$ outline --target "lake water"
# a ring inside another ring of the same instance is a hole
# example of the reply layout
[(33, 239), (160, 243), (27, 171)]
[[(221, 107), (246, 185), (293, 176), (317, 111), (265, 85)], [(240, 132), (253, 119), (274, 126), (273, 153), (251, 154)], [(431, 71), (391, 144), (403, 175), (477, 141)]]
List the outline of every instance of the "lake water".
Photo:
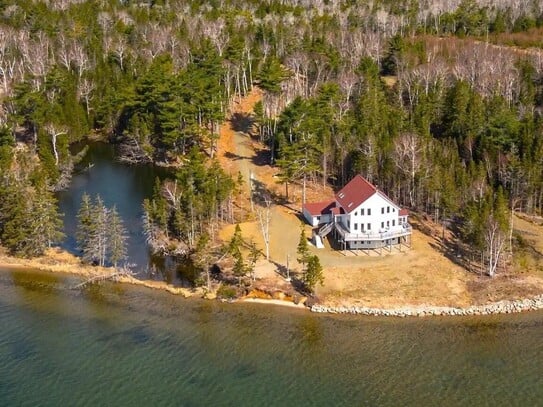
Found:
[(107, 284), (80, 291), (70, 289), (74, 278), (41, 273), (0, 270), (0, 406), (303, 406), (534, 406), (543, 404), (543, 312), (484, 318), (389, 319), (316, 315), (304, 311), (254, 304), (223, 304), (211, 301), (187, 300), (165, 293), (128, 286)]

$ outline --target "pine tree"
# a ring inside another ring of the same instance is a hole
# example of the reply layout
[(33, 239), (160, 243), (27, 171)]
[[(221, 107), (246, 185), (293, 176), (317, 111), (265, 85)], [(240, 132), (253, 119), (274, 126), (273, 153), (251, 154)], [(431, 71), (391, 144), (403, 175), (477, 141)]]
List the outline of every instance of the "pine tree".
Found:
[(249, 259), (248, 272), (250, 272), (252, 276), (253, 282), (255, 279), (255, 269), (256, 263), (261, 255), (261, 252), (254, 241), (251, 241), (249, 245)]
[(1, 237), (2, 242), (13, 254), (23, 256), (28, 256), (29, 243), (28, 238), (32, 232), (28, 220), (30, 214), (29, 201), (22, 196), (16, 187), (12, 187), (7, 189), (12, 199), (4, 203), (2, 210), (4, 220)]
[(20, 181), (10, 180), (11, 184), (6, 185), (3, 189), (7, 196), (0, 201), (0, 238), (5, 246), (15, 255), (29, 257), (39, 256), (54, 243), (60, 241), (63, 236), (61, 231), (62, 223), (53, 194), (47, 188), (47, 182), (42, 173), (33, 173), (35, 186), (28, 185), (28, 180)]
[(13, 146), (15, 141), (15, 139), (12, 133), (8, 127), (4, 125), (0, 125), (0, 146)]
[(30, 238), (31, 238), (32, 252), (38, 255), (43, 254), (44, 250), (53, 244), (62, 240), (64, 236), (62, 231), (63, 223), (60, 215), (57, 209), (57, 202), (52, 192), (48, 190), (46, 179), (40, 177), (37, 181), (35, 188), (35, 194), (32, 203), (32, 215), (30, 219), (32, 232)]
[(79, 247), (82, 253), (83, 261), (90, 263), (96, 263), (102, 267), (108, 262), (117, 267), (120, 262), (126, 259), (126, 249), (127, 233), (122, 221), (115, 206), (109, 210), (104, 204), (100, 196), (96, 197), (94, 203), (86, 192), (82, 197), (80, 208), (77, 215), (78, 223), (76, 235)]
[(241, 286), (241, 280), (247, 273), (247, 268), (242, 255), (240, 251), (233, 257), (235, 258), (235, 262), (233, 268), (233, 273), (237, 278), (238, 276), (238, 285)]
[(107, 258), (108, 249), (109, 221), (109, 212), (99, 195), (96, 198), (94, 204), (90, 199), (89, 195), (83, 194), (81, 206), (77, 216), (78, 222), (77, 237), (83, 260), (88, 263), (95, 263), (101, 266), (105, 265)]
[(304, 276), (304, 282), (309, 289), (313, 291), (316, 285), (318, 284), (322, 286), (324, 282), (323, 269), (320, 263), (318, 256), (312, 255), (308, 257), (307, 270)]
[(302, 269), (305, 270), (305, 267), (308, 262), (309, 257), (310, 255), (309, 248), (307, 240), (305, 233), (305, 229), (304, 225), (301, 226), (300, 239), (297, 248), (297, 252), (298, 256), (297, 259), (300, 264), (302, 264)]
[(195, 266), (202, 270), (205, 273), (207, 290), (211, 290), (211, 277), (210, 270), (213, 256), (211, 250), (211, 241), (209, 235), (206, 233), (204, 233), (199, 236), (195, 249), (191, 254), (191, 258)]
[(162, 193), (162, 185), (158, 177), (155, 179), (155, 183), (153, 191), (153, 197), (152, 201), (153, 207), (152, 219), (163, 232), (168, 236), (168, 206), (167, 202)]
[(228, 252), (233, 256), (237, 255), (240, 251), (243, 244), (243, 238), (241, 234), (241, 229), (239, 225), (240, 224), (236, 224), (235, 230), (233, 235), (228, 245)]
[(80, 207), (77, 214), (77, 221), (78, 219), (77, 227), (76, 236), (78, 247), (82, 254), (83, 254), (83, 258), (89, 260), (88, 255), (90, 243), (90, 238), (93, 225), (92, 218), (92, 204), (90, 196), (86, 193), (83, 193), (81, 200)]
[(109, 260), (116, 269), (118, 263), (126, 259), (127, 249), (126, 250), (127, 233), (122, 221), (117, 211), (116, 206), (113, 206), (108, 214), (108, 235), (107, 237)]
[(92, 208), (93, 227), (91, 231), (91, 238), (95, 255), (95, 259), (100, 266), (104, 266), (106, 262), (107, 256), (108, 230), (108, 224), (109, 212), (100, 196), (98, 195)]

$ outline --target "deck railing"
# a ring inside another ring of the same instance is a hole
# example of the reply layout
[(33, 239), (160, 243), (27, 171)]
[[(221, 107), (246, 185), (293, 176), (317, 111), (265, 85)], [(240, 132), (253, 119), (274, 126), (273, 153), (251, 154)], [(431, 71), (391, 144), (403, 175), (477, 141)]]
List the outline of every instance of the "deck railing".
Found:
[(409, 225), (405, 225), (399, 228), (387, 231), (370, 233), (366, 232), (362, 233), (352, 233), (347, 230), (341, 223), (335, 223), (336, 229), (345, 241), (377, 241), (390, 239), (400, 237), (407, 236), (412, 233), (412, 227)]

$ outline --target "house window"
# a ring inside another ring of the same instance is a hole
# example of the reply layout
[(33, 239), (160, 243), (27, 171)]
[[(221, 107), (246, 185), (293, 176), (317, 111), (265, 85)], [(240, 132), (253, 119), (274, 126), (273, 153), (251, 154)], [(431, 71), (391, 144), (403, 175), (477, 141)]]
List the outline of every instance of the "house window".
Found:
[(382, 207), (381, 210), (381, 214), (384, 214), (384, 207)]
[(371, 230), (371, 223), (368, 223), (367, 226), (367, 230)]
[(350, 228), (350, 220), (347, 220), (347, 227)]
[(361, 216), (364, 216), (364, 211), (365, 211), (363, 207), (361, 210)]
[(371, 214), (371, 208), (368, 208), (368, 212), (367, 215), (370, 216)]
[(387, 213), (390, 213), (390, 206), (387, 206)]
[(395, 220), (392, 220), (392, 225), (394, 228), (395, 224)]
[(387, 221), (387, 227), (391, 226), (390, 225), (390, 221)]
[(381, 228), (384, 229), (384, 222), (381, 222)]
[(357, 216), (358, 214), (357, 210), (356, 212), (355, 210), (354, 216)]
[(358, 230), (358, 224), (356, 223), (354, 223), (354, 230)]
[(395, 208), (393, 208), (393, 212), (395, 212)]

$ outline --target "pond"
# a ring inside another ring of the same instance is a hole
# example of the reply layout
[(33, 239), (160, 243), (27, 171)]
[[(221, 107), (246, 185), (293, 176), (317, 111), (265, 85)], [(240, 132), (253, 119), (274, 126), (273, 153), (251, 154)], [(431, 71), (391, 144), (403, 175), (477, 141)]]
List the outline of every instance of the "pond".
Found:
[(175, 280), (177, 276), (177, 268), (182, 267), (169, 259), (165, 259), (158, 256), (152, 256), (144, 237), (142, 218), (143, 212), (142, 207), (143, 199), (151, 197), (156, 178), (163, 179), (172, 174), (166, 169), (149, 165), (129, 165), (116, 160), (114, 146), (104, 143), (91, 143), (88, 152), (73, 177), (69, 188), (57, 194), (60, 211), (63, 215), (65, 239), (61, 246), (72, 253), (79, 255), (76, 239), (77, 221), (77, 213), (79, 209), (82, 195), (86, 193), (93, 197), (100, 195), (107, 207), (116, 206), (128, 232), (127, 249), (128, 263), (134, 264), (134, 270), (140, 275), (146, 277), (164, 278), (169, 281)]

